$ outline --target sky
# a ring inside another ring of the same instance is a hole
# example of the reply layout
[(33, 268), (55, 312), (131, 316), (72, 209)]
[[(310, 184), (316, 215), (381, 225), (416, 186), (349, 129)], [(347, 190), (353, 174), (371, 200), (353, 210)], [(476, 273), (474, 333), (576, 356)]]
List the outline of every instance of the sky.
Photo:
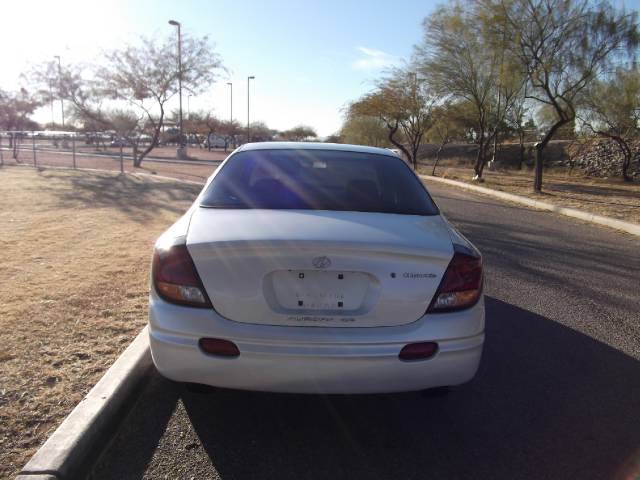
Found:
[[(253, 75), (250, 94), (251, 121), (265, 121), (270, 127), (282, 130), (301, 123), (313, 126), (322, 137), (336, 132), (341, 124), (343, 106), (372, 88), (373, 81), (388, 67), (410, 57), (413, 44), (420, 40), (422, 19), (434, 8), (435, 2), (412, 0), (380, 1), (335, 0), (311, 2), (287, 0), (260, 1), (256, 0), (170, 1), (160, 0), (100, 1), (86, 0), (46, 1), (14, 0), (2, 3), (0, 33), (0, 88), (13, 89), (19, 85), (19, 74), (33, 64), (60, 55), (63, 63), (98, 62), (103, 51), (137, 40), (140, 35), (158, 38), (175, 34), (175, 28), (166, 23), (170, 18), (181, 22), (183, 33), (196, 36), (209, 36), (229, 73), (222, 72), (216, 84), (207, 93), (188, 99), (183, 97), (183, 110), (213, 109), (223, 119), (230, 118), (230, 89), (226, 82), (233, 82), (234, 118), (243, 124), (247, 121), (247, 76)], [(36, 121), (47, 122), (51, 121), (51, 109), (44, 108), (36, 113)], [(56, 121), (60, 123), (60, 113), (57, 105), (54, 111)], [(170, 107), (177, 108), (177, 98), (173, 98)]]
[[(102, 52), (136, 41), (140, 35), (160, 39), (176, 32), (167, 22), (170, 18), (181, 22), (184, 35), (209, 36), (229, 72), (221, 72), (216, 84), (204, 94), (188, 99), (183, 96), (183, 110), (212, 110), (223, 119), (230, 118), (230, 89), (226, 82), (233, 82), (233, 117), (243, 125), (247, 120), (247, 75), (255, 76), (250, 85), (250, 121), (263, 121), (273, 128), (283, 130), (299, 124), (311, 125), (323, 137), (340, 129), (344, 104), (373, 89), (373, 81), (389, 67), (410, 58), (413, 46), (422, 36), (422, 20), (440, 3), (435, 0), (327, 0), (311, 2), (288, 0), (172, 0), (38, 0), (12, 0), (2, 3), (0, 29), (0, 89), (14, 89), (20, 85), (20, 74), (34, 64), (52, 59), (54, 55), (60, 55), (63, 63), (100, 62)], [(35, 119), (41, 122), (51, 122), (51, 111), (48, 107), (37, 111)], [(640, 2), (626, 0), (626, 9), (637, 9)], [(54, 110), (55, 121), (60, 122), (59, 105)], [(170, 102), (170, 108), (177, 108), (177, 97)]]

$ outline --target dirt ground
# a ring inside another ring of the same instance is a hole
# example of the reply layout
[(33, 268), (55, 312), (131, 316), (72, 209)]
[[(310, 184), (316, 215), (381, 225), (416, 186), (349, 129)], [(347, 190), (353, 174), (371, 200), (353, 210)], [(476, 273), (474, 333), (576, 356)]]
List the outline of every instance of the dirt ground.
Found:
[(0, 383), (0, 478), (12, 477), (96, 382), (146, 323), (149, 266), (153, 244), (156, 237), (186, 210), (199, 191), (198, 186), (146, 177), (80, 171), (46, 170), (6, 166), (0, 169)]
[[(627, 183), (619, 179), (603, 179), (585, 176), (579, 172), (570, 173), (562, 171), (548, 171), (543, 174), (543, 194), (533, 194), (533, 172), (526, 170), (519, 171), (515, 170), (493, 171), (485, 168), (483, 175), (485, 181), (481, 183), (472, 182), (473, 170), (469, 168), (444, 166), (436, 170), (436, 175), (440, 177), (472, 183), (480, 186), (526, 196), (562, 206), (576, 208), (597, 214), (635, 223), (640, 223), (640, 182)], [(431, 167), (419, 167), (420, 174), (431, 175)]]

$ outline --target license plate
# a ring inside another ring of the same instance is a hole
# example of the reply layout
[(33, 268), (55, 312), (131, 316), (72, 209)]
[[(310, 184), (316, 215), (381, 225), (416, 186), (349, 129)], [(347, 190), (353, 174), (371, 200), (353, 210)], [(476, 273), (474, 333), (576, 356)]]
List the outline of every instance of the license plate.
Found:
[(354, 272), (313, 271), (304, 270), (276, 271), (273, 277), (273, 288), (277, 302), (280, 307), (289, 310), (311, 310), (352, 311), (357, 310), (362, 306), (369, 284), (369, 277), (366, 273)]

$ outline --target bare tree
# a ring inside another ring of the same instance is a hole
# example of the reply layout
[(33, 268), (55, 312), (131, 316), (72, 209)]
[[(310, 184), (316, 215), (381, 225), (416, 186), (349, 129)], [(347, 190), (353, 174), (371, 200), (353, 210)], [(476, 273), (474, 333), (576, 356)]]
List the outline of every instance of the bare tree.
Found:
[(379, 82), (377, 88), (349, 106), (349, 110), (356, 115), (377, 117), (387, 128), (389, 141), (401, 150), (413, 168), (417, 170), (418, 151), (423, 139), (424, 135), (433, 125), (433, 109), (437, 99), (433, 94), (426, 83), (421, 80), (412, 66), (401, 69), (395, 69), (386, 77)]
[[(139, 166), (143, 159), (157, 144), (164, 120), (166, 103), (177, 93), (178, 65), (176, 41), (173, 36), (169, 41), (158, 43), (142, 37), (138, 45), (133, 45), (106, 54), (107, 65), (98, 69), (97, 74), (101, 88), (107, 96), (113, 91), (117, 99), (123, 100), (144, 114), (146, 122), (151, 128), (152, 141), (141, 153), (134, 147), (134, 166)], [(194, 95), (200, 93), (216, 79), (216, 71), (222, 67), (219, 57), (214, 53), (207, 37), (195, 38), (182, 36), (182, 65), (181, 76), (183, 89)]]
[(583, 124), (594, 133), (608, 138), (614, 141), (618, 147), (623, 157), (622, 168), (622, 176), (625, 181), (633, 181), (628, 172), (635, 153), (633, 143), (639, 137), (640, 129), (640, 73), (635, 69), (629, 69), (618, 68), (611, 76), (594, 82), (586, 88), (580, 102), (581, 106), (578, 115)]
[(42, 104), (40, 99), (35, 95), (30, 94), (26, 89), (22, 88), (15, 92), (9, 92), (0, 90), (0, 130), (31, 130), (39, 125), (28, 117)]
[(638, 34), (635, 15), (617, 9), (608, 2), (595, 3), (585, 0), (489, 0), (482, 2), (486, 15), (490, 17), (495, 29), (503, 29), (502, 34), (508, 40), (507, 47), (518, 59), (529, 82), (528, 97), (552, 108), (556, 114), (556, 120), (545, 132), (536, 146), (536, 162), (534, 190), (540, 192), (542, 188), (543, 156), (544, 149), (560, 128), (576, 119), (576, 101), (581, 92), (600, 74), (604, 71), (613, 59), (625, 49), (635, 48), (638, 44)]
[[(28, 117), (41, 105), (41, 101), (37, 95), (32, 95), (22, 87), (18, 92), (7, 92), (0, 89), (0, 130), (16, 131), (17, 130), (31, 130), (39, 128), (38, 124)], [(17, 160), (19, 153), (19, 139), (23, 134), (20, 132), (13, 132), (9, 134), (9, 147), (13, 149), (12, 154), (13, 158)]]
[[(151, 140), (145, 147), (139, 149), (140, 142), (132, 138), (134, 166), (138, 167), (157, 144), (164, 124), (167, 102), (178, 93), (178, 66), (176, 38), (172, 35), (168, 41), (160, 42), (141, 37), (138, 43), (105, 54), (105, 63), (93, 68), (82, 65), (64, 67), (60, 70), (56, 96), (69, 101), (77, 119), (99, 125), (106, 129), (114, 129), (109, 117), (113, 105), (126, 105), (140, 119), (137, 131), (150, 132)], [(215, 80), (217, 71), (223, 68), (219, 57), (214, 51), (207, 37), (196, 38), (182, 36), (182, 85), (184, 90), (194, 95), (203, 91)], [(38, 66), (29, 76), (35, 84), (39, 85), (41, 91), (45, 91), (50, 79), (50, 64)]]
[(224, 136), (225, 140), (225, 153), (227, 150), (229, 145), (233, 145), (233, 148), (235, 148), (237, 143), (237, 138), (242, 129), (238, 121), (226, 121), (222, 122), (219, 128), (220, 133)]

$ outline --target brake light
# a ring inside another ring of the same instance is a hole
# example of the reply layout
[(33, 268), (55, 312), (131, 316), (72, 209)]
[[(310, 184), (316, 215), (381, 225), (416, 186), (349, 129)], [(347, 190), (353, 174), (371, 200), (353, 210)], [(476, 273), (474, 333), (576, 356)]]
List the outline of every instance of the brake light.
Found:
[(211, 303), (206, 293), (191, 257), (185, 244), (171, 246), (165, 250), (157, 248), (154, 252), (152, 267), (152, 278), (156, 292), (165, 300), (169, 302), (188, 306), (204, 308), (212, 308)]
[(481, 257), (470, 250), (454, 244), (454, 255), (448, 266), (435, 295), (427, 311), (428, 313), (437, 312), (447, 312), (465, 309), (475, 305), (481, 296), (483, 283), (483, 270)]

